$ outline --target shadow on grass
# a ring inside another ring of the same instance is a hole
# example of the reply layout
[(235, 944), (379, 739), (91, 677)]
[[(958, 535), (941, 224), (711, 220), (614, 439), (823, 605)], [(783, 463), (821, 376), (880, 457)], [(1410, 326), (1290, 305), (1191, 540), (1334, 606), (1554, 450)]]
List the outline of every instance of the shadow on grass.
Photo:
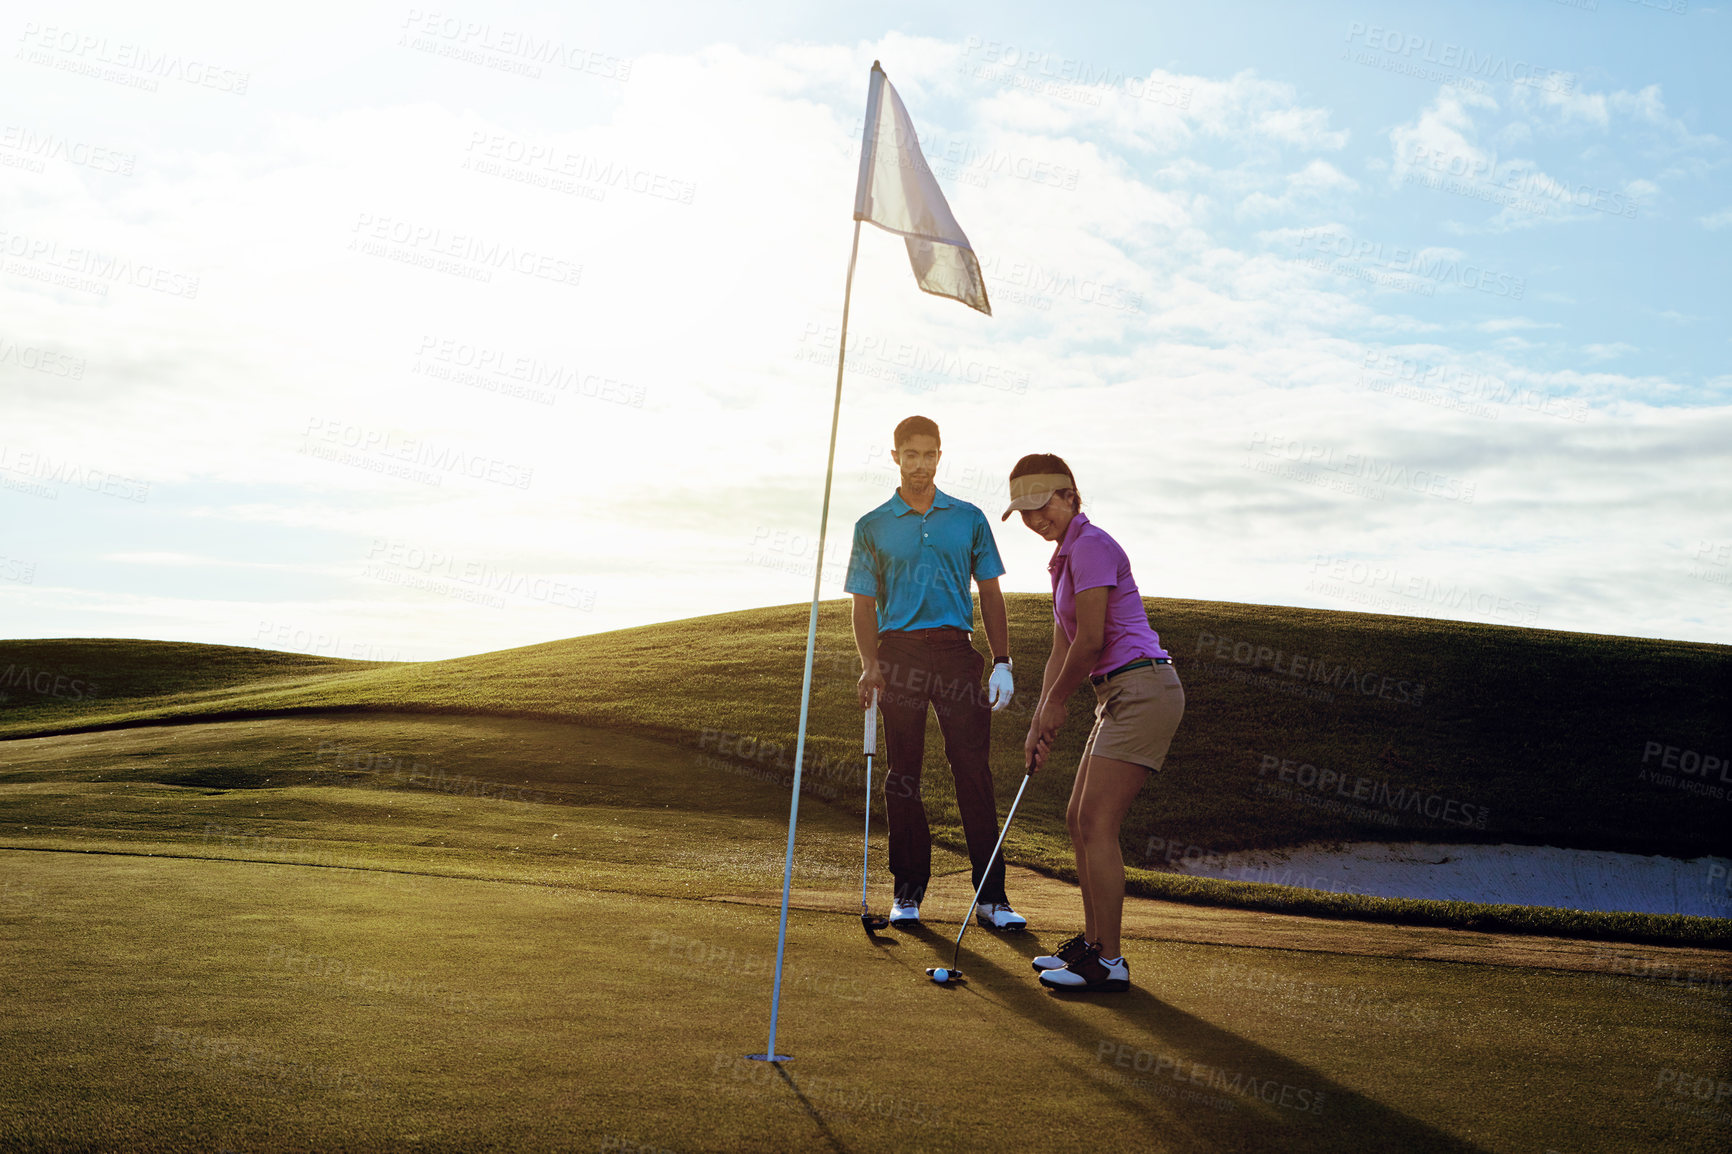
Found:
[(781, 1062), (773, 1062), (773, 1066), (804, 1108), (831, 1149), (841, 1154), (848, 1154), (847, 1148), (828, 1126), (820, 1112), (801, 1089), (792, 1076)]
[[(1405, 1153), (1468, 1154), (1481, 1148), (1337, 1083), (1321, 1071), (1168, 1004), (1140, 987), (1120, 994), (1070, 994), (1046, 990), (1031, 974), (1012, 972), (965, 947), (961, 967), (975, 979), (971, 992), (996, 1013), (1000, 1006), (1068, 1041), (1090, 1034), (1075, 1061), (1054, 1063), (1086, 1087), (1106, 1094), (1139, 1116), (1173, 1148), (1198, 1151), (1280, 1150), (1284, 1152), (1395, 1151)], [(1116, 1013), (1128, 1029), (1118, 1038), (1103, 1037), (1099, 1026), (1082, 1021), (1067, 1003), (1080, 1002)]]

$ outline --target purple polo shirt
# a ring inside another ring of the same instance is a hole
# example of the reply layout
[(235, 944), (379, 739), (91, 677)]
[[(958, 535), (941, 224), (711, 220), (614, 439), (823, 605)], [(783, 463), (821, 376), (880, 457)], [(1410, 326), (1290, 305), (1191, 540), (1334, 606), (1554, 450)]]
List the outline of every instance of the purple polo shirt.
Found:
[(1103, 631), (1103, 647), (1090, 676), (1098, 676), (1141, 658), (1170, 657), (1150, 625), (1124, 549), (1079, 511), (1072, 519), (1048, 566), (1053, 588), (1054, 615), (1069, 643), (1076, 638), (1075, 593), (1100, 586), (1110, 587)]

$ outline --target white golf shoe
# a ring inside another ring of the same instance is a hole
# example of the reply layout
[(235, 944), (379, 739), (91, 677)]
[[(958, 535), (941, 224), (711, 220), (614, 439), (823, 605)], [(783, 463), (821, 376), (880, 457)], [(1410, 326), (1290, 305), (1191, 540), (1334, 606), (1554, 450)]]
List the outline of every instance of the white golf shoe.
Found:
[(894, 928), (911, 928), (920, 924), (918, 903), (901, 899), (895, 899), (889, 917), (889, 925)]
[(1130, 988), (1128, 964), (1123, 956), (1109, 963), (1101, 958), (1098, 946), (1089, 945), (1082, 957), (1063, 968), (1043, 971), (1038, 977), (1041, 984), (1055, 990), (1082, 992), (1124, 992)]
[(1018, 931), (1026, 929), (1027, 923), (1025, 918), (1015, 912), (1008, 903), (982, 903), (977, 908), (977, 921), (983, 927), (1003, 931)]

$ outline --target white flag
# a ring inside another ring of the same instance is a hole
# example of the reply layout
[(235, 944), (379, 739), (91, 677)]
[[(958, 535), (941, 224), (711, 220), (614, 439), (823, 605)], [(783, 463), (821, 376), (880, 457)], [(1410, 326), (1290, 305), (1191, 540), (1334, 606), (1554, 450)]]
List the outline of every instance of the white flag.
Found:
[(876, 60), (871, 75), (854, 217), (904, 237), (913, 270), (920, 288), (929, 293), (954, 298), (988, 315), (991, 311), (978, 261), (967, 238), (954, 217), (920, 149), (914, 127), (896, 91)]

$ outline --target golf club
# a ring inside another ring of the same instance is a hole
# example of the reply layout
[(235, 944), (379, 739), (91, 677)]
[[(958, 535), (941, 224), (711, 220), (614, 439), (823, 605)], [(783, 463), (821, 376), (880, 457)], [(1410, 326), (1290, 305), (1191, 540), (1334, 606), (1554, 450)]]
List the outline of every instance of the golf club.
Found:
[(867, 894), (872, 774), (872, 760), (875, 753), (877, 732), (878, 692), (875, 688), (870, 708), (865, 712), (865, 726), (863, 746), (866, 763), (862, 878), (861, 923), (868, 936), (872, 937), (876, 931), (888, 928), (888, 918), (870, 914)]
[(926, 972), (934, 983), (944, 985), (961, 979), (963, 973), (956, 968), (961, 942), (968, 929), (992, 864), (996, 860), (1024, 792), (1033, 772), (1032, 764), (1025, 772), (1025, 776), (1010, 809), (992, 854), (989, 858), (987, 870), (983, 875), (956, 939), (951, 967), (928, 968)]

